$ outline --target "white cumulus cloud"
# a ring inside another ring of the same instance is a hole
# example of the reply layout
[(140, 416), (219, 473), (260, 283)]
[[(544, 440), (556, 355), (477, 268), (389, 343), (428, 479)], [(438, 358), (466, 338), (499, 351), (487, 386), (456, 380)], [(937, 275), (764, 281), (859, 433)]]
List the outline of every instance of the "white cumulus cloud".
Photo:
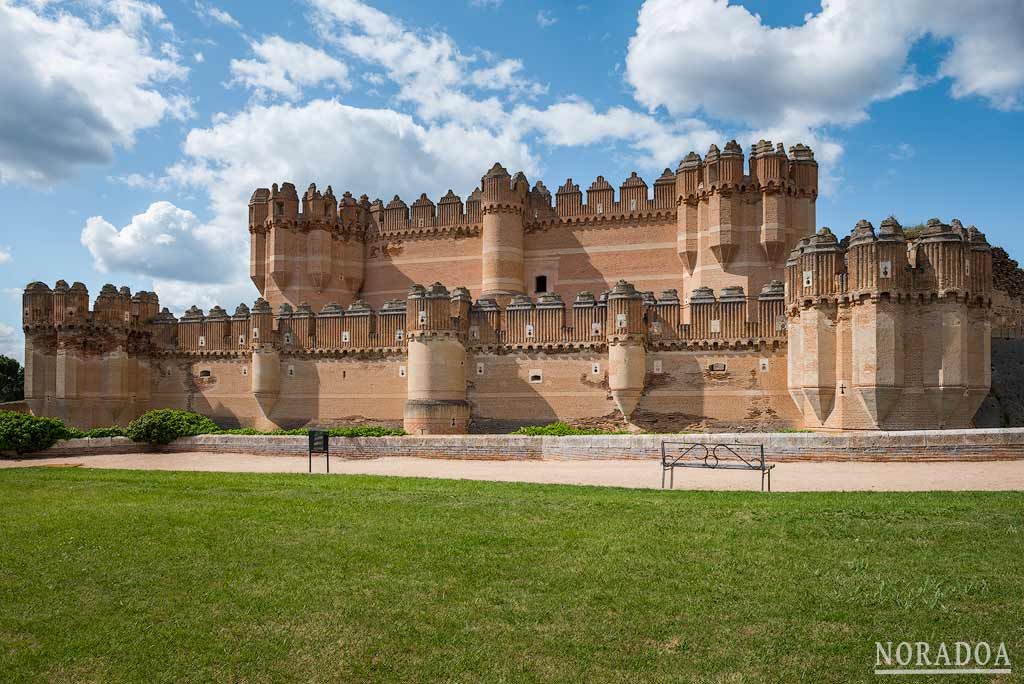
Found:
[(626, 74), (638, 101), (649, 108), (663, 107), (675, 114), (699, 113), (760, 128), (799, 130), (829, 124), (854, 124), (866, 118), (868, 105), (919, 87), (934, 75), (918, 74), (909, 60), (910, 48), (928, 34), (951, 43), (936, 75), (950, 79), (953, 97), (979, 95), (998, 108), (1019, 108), (1024, 84), (1024, 6), (1017, 0), (978, 0), (968, 3), (951, 0), (824, 0), (820, 12), (808, 15), (802, 25), (787, 27), (770, 27), (748, 9), (716, 0), (647, 0), (639, 12), (637, 29), (629, 44)]
[(175, 51), (155, 48), (151, 33), (170, 29), (159, 7), (148, 3), (124, 1), (100, 4), (84, 18), (52, 9), (45, 3), (27, 7), (0, 0), (0, 97), (0, 182), (46, 184), (72, 175), (80, 165), (110, 162), (116, 146), (129, 147), (138, 131), (158, 125), (167, 115), (186, 119), (192, 112), (189, 99), (169, 86), (187, 75)]
[(277, 36), (271, 36), (254, 43), (250, 46), (258, 59), (231, 60), (230, 67), (233, 78), (231, 82), (253, 88), (260, 95), (275, 94), (294, 101), (300, 98), (303, 87), (314, 86), (324, 83), (342, 90), (348, 90), (348, 69), (346, 65), (323, 51), (301, 43), (292, 42)]
[(127, 273), (174, 279), (183, 279), (195, 282), (215, 282), (219, 279), (218, 263), (223, 256), (211, 252), (209, 242), (203, 239), (200, 220), (191, 212), (177, 207), (169, 202), (161, 201), (151, 204), (145, 212), (133, 216), (131, 222), (119, 229), (101, 216), (95, 216), (88, 219), (81, 234), (81, 243), (90, 251), (97, 271)]
[(12, 255), (10, 249), (5, 247), (0, 247), (0, 264), (4, 264), (8, 263), (12, 261)]

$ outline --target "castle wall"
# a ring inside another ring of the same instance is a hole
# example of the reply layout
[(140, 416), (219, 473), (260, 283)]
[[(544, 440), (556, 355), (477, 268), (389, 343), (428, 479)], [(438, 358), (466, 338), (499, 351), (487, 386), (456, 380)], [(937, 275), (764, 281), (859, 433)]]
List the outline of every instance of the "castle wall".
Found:
[(363, 288), (359, 296), (371, 306), (377, 309), (390, 299), (405, 299), (412, 284), (437, 281), (440, 275), (439, 269), (443, 270), (443, 281), (451, 283), (465, 283), (475, 300), (480, 296), (482, 279), (480, 256), (483, 242), (479, 234), (454, 237), (417, 237), (397, 240), (377, 239), (367, 244), (366, 276)]
[(894, 218), (884, 221), (879, 234), (864, 220), (842, 244), (826, 228), (814, 235), (817, 165), (809, 147), (754, 144), (747, 167), (740, 146), (734, 140), (702, 157), (692, 153), (649, 185), (634, 173), (616, 189), (600, 175), (584, 192), (571, 178), (553, 193), (496, 163), (465, 202), (451, 190), (436, 203), (423, 194), (409, 206), (397, 195), (389, 203), (310, 187), (300, 198), (291, 182), (255, 190), (249, 205), (250, 274), (262, 296), (251, 309), (191, 308), (179, 318), (160, 308), (155, 294), (104, 286), (91, 310), (84, 285), (31, 283), (25, 290), (26, 398), (33, 411), (86, 427), (127, 422), (149, 408), (170, 407), (199, 411), (226, 425), (269, 427), (362, 422), (401, 424), (412, 434), (458, 433), (564, 420), (597, 426), (673, 431), (699, 427), (807, 427), (830, 430), (966, 426), (990, 388), (991, 335), (1015, 335), (1022, 319), (1020, 298), (993, 295), (992, 250), (977, 229), (931, 221), (920, 238), (908, 241)]

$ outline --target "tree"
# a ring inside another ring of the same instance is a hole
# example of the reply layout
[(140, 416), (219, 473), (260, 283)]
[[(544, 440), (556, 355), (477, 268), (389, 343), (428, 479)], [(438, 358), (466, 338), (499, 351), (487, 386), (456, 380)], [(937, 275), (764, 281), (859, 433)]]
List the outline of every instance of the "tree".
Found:
[(24, 369), (17, 360), (1, 355), (0, 356), (0, 402), (18, 401), (24, 399)]

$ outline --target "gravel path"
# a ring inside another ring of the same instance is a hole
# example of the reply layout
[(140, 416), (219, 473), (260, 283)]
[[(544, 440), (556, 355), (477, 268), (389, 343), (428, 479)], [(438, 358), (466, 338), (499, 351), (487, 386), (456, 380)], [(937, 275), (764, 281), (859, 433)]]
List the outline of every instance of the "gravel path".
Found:
[[(779, 464), (772, 473), (772, 491), (919, 491), (942, 490), (1024, 490), (1024, 460), (1011, 461), (906, 463), (796, 462)], [(366, 460), (331, 460), (332, 474), (363, 474), (441, 478), (655, 488), (660, 486), (661, 471), (657, 461), (604, 460), (600, 461), (513, 461), (424, 459), (395, 457)], [(14, 460), (0, 460), (0, 468), (44, 466), (53, 467), (68, 466), (125, 469), (243, 472), (307, 472), (306, 457), (191, 452), (167, 454), (125, 454)], [(677, 489), (734, 490), (758, 490), (761, 475), (754, 471), (679, 469), (675, 479)], [(314, 472), (324, 472), (323, 457), (314, 460)]]

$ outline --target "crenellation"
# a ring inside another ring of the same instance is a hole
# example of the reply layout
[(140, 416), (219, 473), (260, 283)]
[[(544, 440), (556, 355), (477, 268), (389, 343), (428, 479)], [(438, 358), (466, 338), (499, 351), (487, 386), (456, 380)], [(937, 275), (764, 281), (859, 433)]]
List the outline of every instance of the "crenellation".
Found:
[(587, 213), (597, 216), (601, 216), (615, 212), (614, 199), (614, 190), (611, 185), (603, 176), (598, 176), (588, 188), (586, 206)]
[(654, 182), (654, 191), (653, 208), (658, 211), (664, 211), (674, 209), (676, 202), (675, 198), (676, 178), (675, 174), (669, 168), (665, 168), (663, 172)]

